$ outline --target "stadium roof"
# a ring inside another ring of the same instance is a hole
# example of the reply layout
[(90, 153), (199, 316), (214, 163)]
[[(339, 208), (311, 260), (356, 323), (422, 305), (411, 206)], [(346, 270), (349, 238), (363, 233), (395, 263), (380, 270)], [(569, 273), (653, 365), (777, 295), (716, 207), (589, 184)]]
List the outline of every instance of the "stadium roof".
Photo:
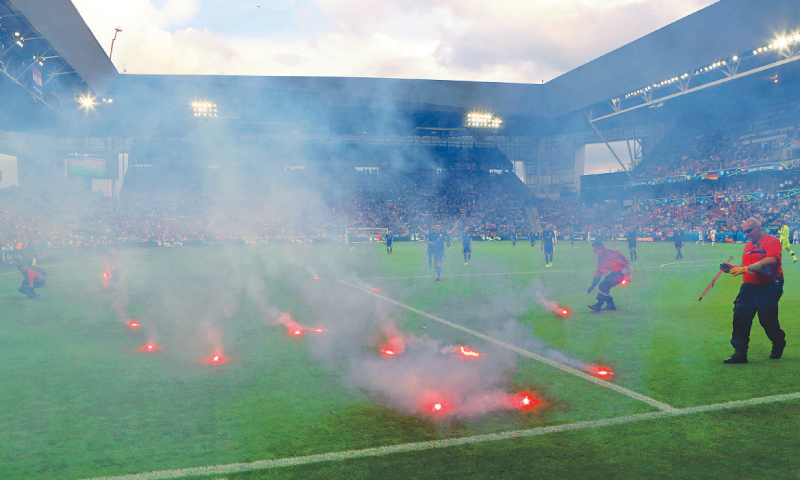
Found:
[[(769, 42), (779, 32), (800, 29), (800, 3), (795, 0), (723, 0), (583, 65), (545, 84), (521, 84), (455, 81), (337, 77), (268, 77), (117, 74), (111, 62), (69, 0), (13, 0), (13, 4), (88, 85), (99, 95), (112, 88), (114, 96), (139, 95), (144, 90), (151, 92), (182, 90), (193, 96), (215, 93), (217, 102), (227, 102), (219, 96), (238, 96), (266, 92), (273, 98), (302, 99), (303, 104), (337, 108), (380, 108), (385, 107), (447, 113), (474, 109), (491, 111), (502, 115), (519, 115), (542, 118), (563, 116), (692, 69)], [(11, 5), (10, 0), (0, 0), (0, 5)]]
[(390, 106), (394, 108), (448, 112), (471, 110), (487, 110), (503, 115), (521, 115), (533, 117), (560, 117), (621, 95), (636, 89), (770, 42), (778, 33), (800, 29), (800, 3), (795, 0), (767, 0), (763, 2), (748, 0), (723, 0), (583, 65), (545, 84), (524, 84), (431, 80), (332, 77), (244, 77), (230, 76), (122, 75), (116, 92), (123, 93), (126, 87), (144, 83), (155, 85), (159, 83), (181, 84), (188, 90), (199, 92), (205, 87), (218, 90), (226, 85), (234, 96), (241, 89), (265, 90), (291, 98), (303, 97), (306, 102), (317, 102), (320, 106), (353, 108)]
[(118, 73), (70, 0), (0, 0), (0, 39), (3, 45), (2, 72), (33, 95), (36, 99), (50, 105), (72, 101), (72, 94), (82, 87), (83, 82), (96, 93), (104, 93), (112, 84)]

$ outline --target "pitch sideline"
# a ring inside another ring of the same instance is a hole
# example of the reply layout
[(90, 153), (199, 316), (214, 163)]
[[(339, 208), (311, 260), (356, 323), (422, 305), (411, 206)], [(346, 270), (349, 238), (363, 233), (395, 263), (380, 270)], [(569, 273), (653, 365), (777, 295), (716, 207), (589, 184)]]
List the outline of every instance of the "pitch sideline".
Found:
[(527, 437), (616, 425), (628, 424), (646, 420), (669, 418), (722, 410), (734, 409), (800, 399), (800, 392), (787, 394), (755, 398), (747, 400), (736, 401), (641, 414), (636, 414), (605, 419), (489, 434), (478, 435), (467, 437), (370, 448), (279, 459), (201, 467), (157, 471), (127, 475), (91, 478), (85, 480), (157, 480), (183, 478), (193, 476), (223, 475), (333, 461), (337, 461), (451, 447), (456, 446)]

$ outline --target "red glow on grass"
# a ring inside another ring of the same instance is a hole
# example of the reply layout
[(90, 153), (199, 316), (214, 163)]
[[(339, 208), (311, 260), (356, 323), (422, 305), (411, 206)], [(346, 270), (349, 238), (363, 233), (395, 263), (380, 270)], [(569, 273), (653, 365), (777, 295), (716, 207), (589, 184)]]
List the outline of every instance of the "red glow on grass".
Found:
[(320, 277), (316, 276), (313, 278), (318, 281), (319, 279), (320, 281)]
[(593, 366), (590, 370), (591, 374), (599, 378), (609, 380), (613, 377), (614, 373), (609, 368), (601, 366)]
[(215, 365), (221, 364), (230, 360), (229, 358), (223, 356), (218, 349), (212, 356), (204, 360), (204, 363)]
[(534, 395), (527, 391), (525, 392), (521, 392), (513, 395), (509, 395), (508, 400), (511, 406), (516, 409), (525, 410), (534, 410), (542, 404), (542, 400), (538, 398)]
[(321, 333), (324, 332), (324, 329), (320, 328), (315, 328), (313, 329), (310, 330), (317, 333)]
[(464, 346), (459, 346), (459, 350), (462, 356), (468, 358), (476, 358), (481, 357), (481, 354), (475, 351), (470, 350), (468, 349)]
[(149, 343), (148, 343), (144, 346), (139, 348), (139, 350), (147, 352), (150, 352), (155, 351), (160, 349), (162, 347), (157, 346), (151, 342)]
[(446, 399), (441, 393), (433, 391), (424, 391), (422, 397), (420, 404), (420, 412), (435, 415), (445, 415), (453, 412), (453, 405), (449, 402)]
[(558, 307), (555, 309), (555, 313), (565, 318), (574, 312), (566, 308), (562, 307)]
[(377, 292), (381, 291), (381, 289), (376, 287), (372, 289)]

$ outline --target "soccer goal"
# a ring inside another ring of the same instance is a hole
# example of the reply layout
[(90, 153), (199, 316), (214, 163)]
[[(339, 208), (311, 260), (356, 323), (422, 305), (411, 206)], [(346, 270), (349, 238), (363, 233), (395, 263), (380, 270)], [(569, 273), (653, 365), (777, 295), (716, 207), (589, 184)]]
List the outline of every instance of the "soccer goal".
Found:
[(388, 228), (346, 228), (346, 241), (350, 243), (361, 243), (382, 241), (388, 231)]

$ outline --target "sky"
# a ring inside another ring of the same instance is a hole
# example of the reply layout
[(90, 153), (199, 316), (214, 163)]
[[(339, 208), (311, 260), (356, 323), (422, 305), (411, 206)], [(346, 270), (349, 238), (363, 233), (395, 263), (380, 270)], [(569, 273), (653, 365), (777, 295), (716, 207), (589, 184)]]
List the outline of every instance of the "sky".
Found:
[(528, 83), (544, 83), (585, 63), (716, 2), (710, 0), (304, 0), (72, 0), (105, 52), (109, 54), (116, 27), (122, 28), (114, 44), (112, 60), (120, 73), (286, 76), (378, 77)]

